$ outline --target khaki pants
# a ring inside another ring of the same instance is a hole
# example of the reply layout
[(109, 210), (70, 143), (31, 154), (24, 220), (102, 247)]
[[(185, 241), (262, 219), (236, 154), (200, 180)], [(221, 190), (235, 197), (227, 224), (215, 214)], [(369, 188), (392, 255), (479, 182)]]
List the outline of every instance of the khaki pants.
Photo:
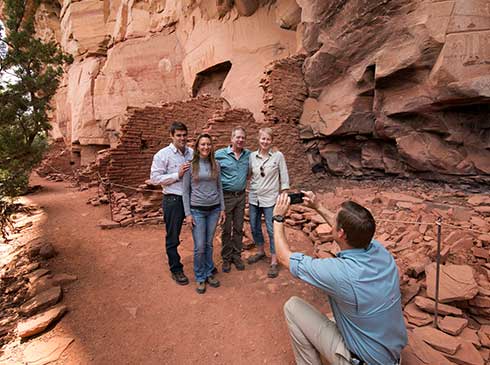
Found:
[(350, 365), (350, 352), (346, 347), (343, 339), (335, 323), (329, 319), (305, 301), (297, 297), (291, 297), (284, 305), (285, 316), (292, 341), (292, 344), (297, 364), (300, 365), (306, 364), (311, 365), (322, 364), (320, 354), (326, 358), (330, 365)]

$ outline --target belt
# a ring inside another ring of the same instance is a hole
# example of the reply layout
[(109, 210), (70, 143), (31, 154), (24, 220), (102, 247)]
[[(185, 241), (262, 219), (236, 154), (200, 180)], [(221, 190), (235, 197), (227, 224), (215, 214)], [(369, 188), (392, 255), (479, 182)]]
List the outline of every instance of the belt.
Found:
[(182, 198), (182, 197), (181, 195), (173, 194), (164, 194), (164, 197), (173, 197)]
[[(349, 351), (351, 356), (350, 363), (350, 364), (355, 365), (368, 365), (365, 361), (361, 359), (358, 355), (350, 351)], [(401, 363), (399, 359), (395, 364), (395, 365), (399, 365)]]
[(354, 353), (350, 351), (351, 358), (350, 360), (350, 364), (355, 365), (366, 365), (368, 364), (359, 357), (359, 356)]
[(224, 190), (223, 193), (227, 195), (239, 196), (243, 194), (245, 191), (246, 190), (238, 191), (228, 191)]

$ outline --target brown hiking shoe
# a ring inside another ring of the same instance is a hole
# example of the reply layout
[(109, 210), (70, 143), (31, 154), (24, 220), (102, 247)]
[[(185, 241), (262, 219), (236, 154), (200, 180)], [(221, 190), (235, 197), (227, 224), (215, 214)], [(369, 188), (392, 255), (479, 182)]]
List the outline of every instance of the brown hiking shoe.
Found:
[(261, 260), (266, 258), (266, 257), (265, 253), (257, 253), (257, 254), (250, 256), (247, 260), (248, 264), (252, 264), (256, 263)]
[(197, 282), (196, 291), (199, 294), (204, 294), (206, 290), (206, 283), (204, 282)]
[(231, 270), (231, 262), (229, 261), (224, 261), (222, 265), (222, 271), (226, 273), (229, 273)]
[(236, 257), (238, 258), (233, 258), (232, 262), (235, 266), (237, 270), (241, 271), (245, 270), (245, 266), (241, 258)]
[(213, 275), (210, 275), (206, 280), (208, 284), (212, 287), (216, 288), (220, 286), (220, 281), (216, 279)]
[(271, 265), (268, 271), (267, 276), (270, 278), (275, 278), (277, 277), (279, 272), (279, 268), (278, 264), (271, 264)]
[(177, 284), (182, 285), (187, 285), (189, 282), (188, 278), (186, 276), (183, 272), (179, 272), (175, 273), (172, 273), (172, 278)]

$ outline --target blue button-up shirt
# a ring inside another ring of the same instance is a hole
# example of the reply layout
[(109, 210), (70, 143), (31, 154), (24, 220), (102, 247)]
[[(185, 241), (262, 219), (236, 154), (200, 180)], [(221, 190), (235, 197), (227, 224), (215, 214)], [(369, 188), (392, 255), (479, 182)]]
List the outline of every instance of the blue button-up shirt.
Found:
[(231, 191), (236, 192), (245, 190), (249, 168), (249, 157), (251, 152), (245, 148), (237, 160), (230, 145), (228, 147), (217, 150), (215, 156), (216, 161), (220, 164), (221, 170), (221, 180), (224, 191)]
[(323, 290), (327, 293), (336, 323), (348, 349), (356, 354), (370, 365), (382, 365), (395, 364), (400, 357), (401, 351), (407, 342), (407, 335), (402, 313), (397, 266), (391, 254), (378, 242), (373, 240), (367, 249), (356, 249), (344, 250), (337, 254), (337, 258), (317, 259), (298, 253), (292, 253), (290, 260), (290, 270), (292, 274), (302, 280)]
[(154, 155), (151, 167), (150, 179), (153, 184), (158, 185), (162, 185), (164, 194), (173, 194), (182, 196), (183, 190), (182, 179), (179, 178), (178, 171), (181, 165), (186, 162), (192, 160), (193, 152), (192, 148), (186, 147), (185, 152), (183, 153), (171, 143), (170, 145), (162, 149)]

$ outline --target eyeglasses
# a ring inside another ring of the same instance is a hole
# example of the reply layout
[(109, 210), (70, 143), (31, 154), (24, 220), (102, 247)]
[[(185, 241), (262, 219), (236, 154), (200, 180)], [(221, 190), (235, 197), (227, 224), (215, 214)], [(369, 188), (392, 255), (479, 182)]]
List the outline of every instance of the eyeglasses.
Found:
[(260, 167), (260, 173), (261, 177), (265, 177), (264, 167), (262, 164)]

